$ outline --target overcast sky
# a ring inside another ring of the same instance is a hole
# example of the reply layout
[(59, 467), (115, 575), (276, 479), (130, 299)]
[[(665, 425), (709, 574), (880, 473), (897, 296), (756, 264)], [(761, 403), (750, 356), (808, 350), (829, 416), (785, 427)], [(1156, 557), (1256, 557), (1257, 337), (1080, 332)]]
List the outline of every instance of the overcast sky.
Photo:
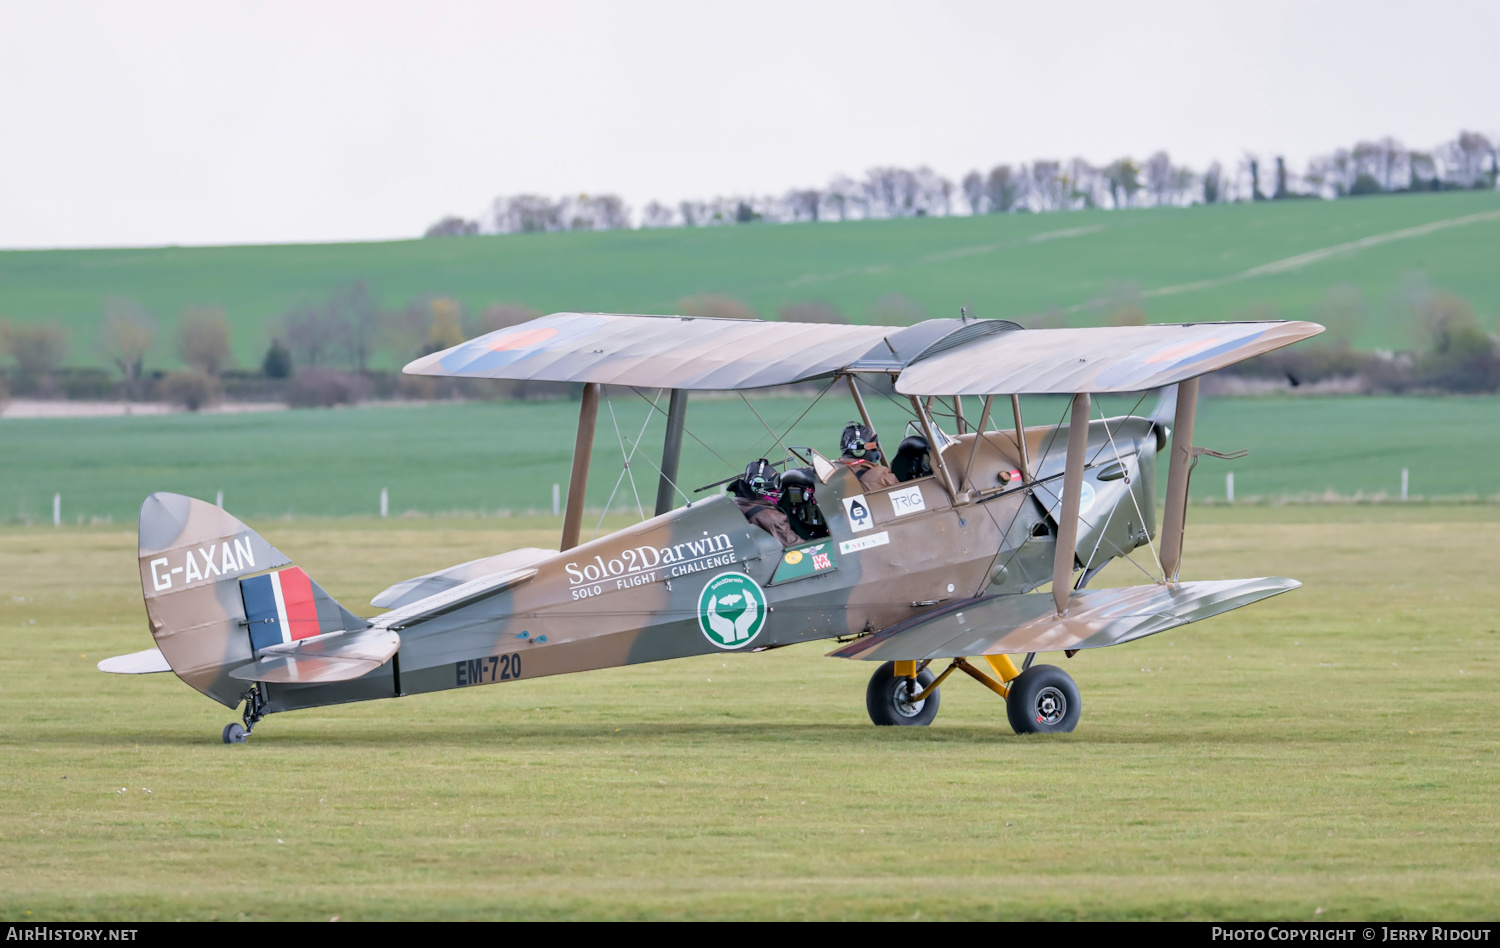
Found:
[(1286, 155), (1298, 169), (1309, 156), (1386, 133), (1426, 149), (1467, 128), (1500, 132), (1496, 95), (1500, 3), (1480, 2), (1026, 3), (912, 2), (605, 3), (307, 2), (78, 3), (0, 0), (0, 248), (389, 239), (414, 236), (444, 214), (479, 216), (497, 194), (616, 192), (633, 205), (733, 193), (779, 193), (879, 164), (928, 165), (955, 179), (970, 169), (1037, 158), (1144, 156), (1160, 148), (1197, 168), (1216, 158), (1231, 166), (1247, 151)]

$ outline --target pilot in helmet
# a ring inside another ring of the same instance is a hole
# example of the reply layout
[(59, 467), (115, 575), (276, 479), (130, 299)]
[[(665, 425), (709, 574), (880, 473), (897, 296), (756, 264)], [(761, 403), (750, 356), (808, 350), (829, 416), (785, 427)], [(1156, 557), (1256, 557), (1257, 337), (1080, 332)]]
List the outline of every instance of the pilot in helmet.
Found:
[(779, 473), (762, 457), (748, 465), (743, 476), (732, 481), (728, 486), (736, 505), (749, 521), (767, 531), (785, 547), (793, 546), (802, 541), (792, 528), (787, 515), (778, 505), (781, 495)]
[(840, 439), (841, 456), (840, 461), (852, 470), (866, 491), (878, 490), (898, 485), (899, 481), (888, 467), (884, 465), (877, 434), (869, 427), (857, 421), (850, 421), (842, 433)]

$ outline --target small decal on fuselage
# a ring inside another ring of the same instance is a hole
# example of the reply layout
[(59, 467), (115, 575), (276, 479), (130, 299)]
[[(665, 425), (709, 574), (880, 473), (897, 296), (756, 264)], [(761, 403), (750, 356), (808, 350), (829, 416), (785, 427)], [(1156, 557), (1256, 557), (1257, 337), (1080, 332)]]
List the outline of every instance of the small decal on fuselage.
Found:
[(922, 511), (925, 507), (921, 486), (913, 486), (905, 489), (892, 491), (888, 494), (893, 510), (893, 514), (898, 517)]
[(706, 584), (699, 596), (699, 628), (711, 643), (722, 649), (739, 649), (753, 641), (765, 625), (768, 613), (768, 604), (763, 591), (753, 578), (743, 573), (731, 572), (715, 577)]
[(852, 532), (861, 532), (873, 528), (874, 524), (867, 501), (863, 495), (854, 495), (856, 496), (843, 498), (843, 502)]
[(889, 534), (885, 531), (866, 537), (843, 541), (839, 545), (840, 553), (847, 554), (889, 544)]

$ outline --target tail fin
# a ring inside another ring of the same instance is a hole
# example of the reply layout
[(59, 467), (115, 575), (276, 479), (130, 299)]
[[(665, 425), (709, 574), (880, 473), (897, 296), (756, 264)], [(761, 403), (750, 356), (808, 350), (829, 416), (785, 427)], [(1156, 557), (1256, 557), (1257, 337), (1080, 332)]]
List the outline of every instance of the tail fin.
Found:
[(230, 672), (253, 661), (259, 651), (332, 632), (359, 630), (369, 625), (340, 605), (288, 559), (251, 529), (215, 505), (177, 494), (154, 493), (144, 501), (139, 518), (139, 562), (146, 608), (152, 633), (162, 656), (181, 680), (230, 708), (237, 705), (248, 685)]

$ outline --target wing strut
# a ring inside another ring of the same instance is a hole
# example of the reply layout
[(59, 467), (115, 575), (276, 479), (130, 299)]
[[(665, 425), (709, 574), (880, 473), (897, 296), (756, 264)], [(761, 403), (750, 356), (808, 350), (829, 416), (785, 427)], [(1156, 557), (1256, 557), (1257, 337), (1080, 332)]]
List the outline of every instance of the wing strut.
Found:
[(672, 389), (671, 393), (655, 509), (655, 515), (659, 516), (673, 509), (680, 458), (688, 397), (688, 389)]
[(562, 535), (559, 550), (565, 551), (579, 545), (585, 495), (592, 449), (596, 427), (601, 386), (597, 381), (584, 384)]
[(1065, 616), (1069, 600), (1076, 550), (1082, 482), (1091, 416), (1090, 395), (1085, 392), (1073, 395), (1070, 420), (1061, 509), (1058, 516), (1058, 529), (1055, 552), (1052, 591), (1058, 615)]
[(852, 396), (863, 424), (868, 428), (875, 430), (865, 403), (858, 389), (854, 374), (845, 376)]
[(1193, 454), (1192, 447), (1198, 387), (1198, 378), (1181, 381), (1178, 388), (1175, 412), (1175, 427), (1171, 435), (1172, 444), (1163, 519), (1161, 547), (1161, 562), (1166, 582), (1177, 583), (1182, 551), (1190, 466)]

